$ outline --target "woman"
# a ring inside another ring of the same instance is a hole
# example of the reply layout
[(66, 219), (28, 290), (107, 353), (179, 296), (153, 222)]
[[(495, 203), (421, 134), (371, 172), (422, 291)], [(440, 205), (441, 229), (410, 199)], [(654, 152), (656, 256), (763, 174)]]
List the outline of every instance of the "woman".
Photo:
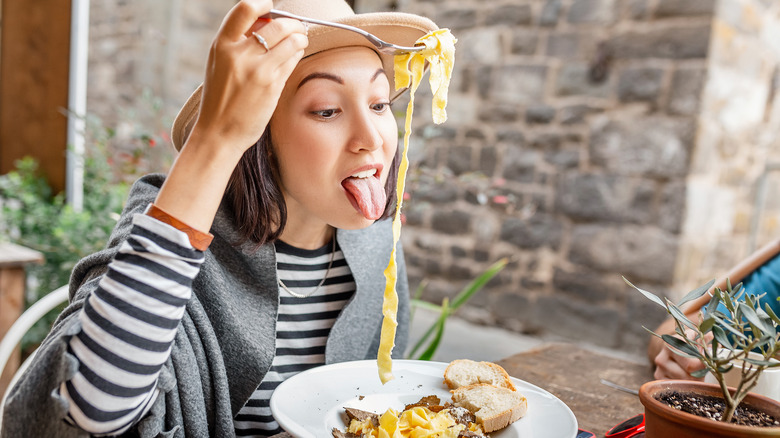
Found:
[[(391, 57), (377, 54), (360, 35), (322, 27), (309, 29), (297, 20), (263, 18), (273, 6), (270, 0), (242, 0), (227, 15), (211, 46), (204, 84), (187, 102), (174, 123), (173, 140), (180, 152), (168, 176), (152, 175), (137, 181), (106, 250), (83, 259), (75, 268), (71, 280), (71, 302), (39, 350), (34, 363), (8, 396), (3, 422), (3, 436), (86, 436), (90, 434), (141, 436), (270, 436), (280, 431), (268, 408), (269, 397), (279, 382), (302, 370), (326, 363), (375, 357), (379, 341), (384, 274), (392, 247), (390, 223), (386, 220), (395, 205), (393, 190), (397, 165), (397, 126), (389, 107), (394, 92)], [(343, 0), (289, 0), (274, 6), (301, 15), (356, 24), (387, 40), (408, 45), (437, 27), (430, 20), (413, 15), (392, 13), (355, 15)], [(399, 259), (399, 325), (395, 354), (404, 352), (408, 330), (408, 293), (402, 255)]]

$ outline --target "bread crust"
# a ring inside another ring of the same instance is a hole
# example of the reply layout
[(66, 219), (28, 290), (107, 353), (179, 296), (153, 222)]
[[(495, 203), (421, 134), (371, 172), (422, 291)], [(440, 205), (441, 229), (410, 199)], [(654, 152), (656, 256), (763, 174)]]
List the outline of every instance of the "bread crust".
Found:
[(504, 368), (495, 363), (483, 361), (479, 362), (466, 359), (458, 359), (449, 363), (444, 372), (444, 382), (451, 390), (459, 387), (477, 383), (487, 383), (495, 386), (502, 387), (515, 391), (516, 388)]
[[(485, 433), (489, 433), (506, 427), (526, 414), (528, 409), (527, 400), (520, 392), (511, 390), (505, 388), (483, 383), (477, 383), (460, 387), (451, 391), (453, 400), (456, 406), (462, 406), (472, 411), (476, 410), (475, 414)], [(506, 409), (494, 414), (486, 416), (486, 412), (479, 413), (484, 406), (480, 402), (474, 394), (483, 392), (485, 391), (489, 392), (497, 396), (505, 398), (509, 397), (514, 404), (506, 407)]]

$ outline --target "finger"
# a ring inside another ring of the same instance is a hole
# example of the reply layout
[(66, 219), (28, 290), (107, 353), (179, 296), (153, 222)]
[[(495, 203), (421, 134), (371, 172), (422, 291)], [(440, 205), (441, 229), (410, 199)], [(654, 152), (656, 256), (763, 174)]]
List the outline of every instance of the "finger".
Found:
[(269, 48), (273, 48), (290, 36), (297, 33), (300, 34), (305, 34), (305, 27), (297, 20), (286, 18), (279, 18), (266, 23), (262, 20), (258, 20), (247, 33), (247, 38), (254, 38), (253, 33), (259, 34), (267, 43)]
[(273, 5), (272, 0), (241, 0), (227, 14), (219, 30), (218, 35), (232, 41), (237, 41), (246, 36), (247, 32), (257, 23), (259, 17), (269, 12)]

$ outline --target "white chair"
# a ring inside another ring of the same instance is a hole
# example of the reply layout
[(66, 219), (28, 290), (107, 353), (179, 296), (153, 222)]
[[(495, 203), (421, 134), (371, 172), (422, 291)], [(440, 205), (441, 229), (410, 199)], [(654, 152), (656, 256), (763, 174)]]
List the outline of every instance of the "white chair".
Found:
[[(62, 303), (67, 302), (69, 287), (65, 285), (49, 293), (29, 307), (14, 323), (0, 342), (0, 373), (4, 370), (10, 357), (16, 349), (22, 338), (33, 325), (49, 312)], [(0, 407), (4, 406), (8, 391), (15, 384), (19, 377), (29, 365), (35, 354), (35, 350), (20, 366), (9, 383), (8, 387), (3, 395)]]

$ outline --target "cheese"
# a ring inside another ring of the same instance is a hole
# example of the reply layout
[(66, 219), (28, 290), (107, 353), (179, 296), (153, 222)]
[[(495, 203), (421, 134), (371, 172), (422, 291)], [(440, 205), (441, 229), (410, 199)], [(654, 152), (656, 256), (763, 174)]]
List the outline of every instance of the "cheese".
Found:
[(482, 434), (481, 428), (476, 423), (470, 423), (468, 428), (463, 424), (458, 424), (450, 413), (450, 409), (445, 409), (438, 412), (433, 412), (425, 407), (415, 407), (399, 413), (391, 408), (379, 417), (379, 423), (378, 427), (373, 426), (370, 420), (361, 421), (353, 419), (349, 425), (347, 430), (351, 433), (364, 437), (391, 438), (457, 438), (461, 431), (466, 430)]
[(391, 354), (393, 349), (397, 324), (397, 314), (398, 298), (396, 289), (397, 277), (396, 252), (397, 243), (400, 237), (401, 225), (400, 215), (405, 187), (405, 180), (408, 167), (408, 146), (411, 133), (411, 125), (415, 92), (421, 81), (425, 68), (426, 60), (430, 65), (429, 83), (433, 92), (432, 115), (434, 123), (439, 124), (446, 121), (447, 94), (454, 63), (455, 39), (448, 29), (439, 29), (428, 34), (417, 40), (416, 45), (424, 45), (425, 49), (395, 56), (394, 75), (396, 90), (410, 87), (410, 98), (407, 108), (402, 158), (399, 168), (396, 189), (397, 202), (392, 226), (393, 234), (393, 248), (389, 263), (384, 272), (386, 280), (382, 308), (383, 320), (377, 361), (380, 379), (383, 384), (393, 379)]

